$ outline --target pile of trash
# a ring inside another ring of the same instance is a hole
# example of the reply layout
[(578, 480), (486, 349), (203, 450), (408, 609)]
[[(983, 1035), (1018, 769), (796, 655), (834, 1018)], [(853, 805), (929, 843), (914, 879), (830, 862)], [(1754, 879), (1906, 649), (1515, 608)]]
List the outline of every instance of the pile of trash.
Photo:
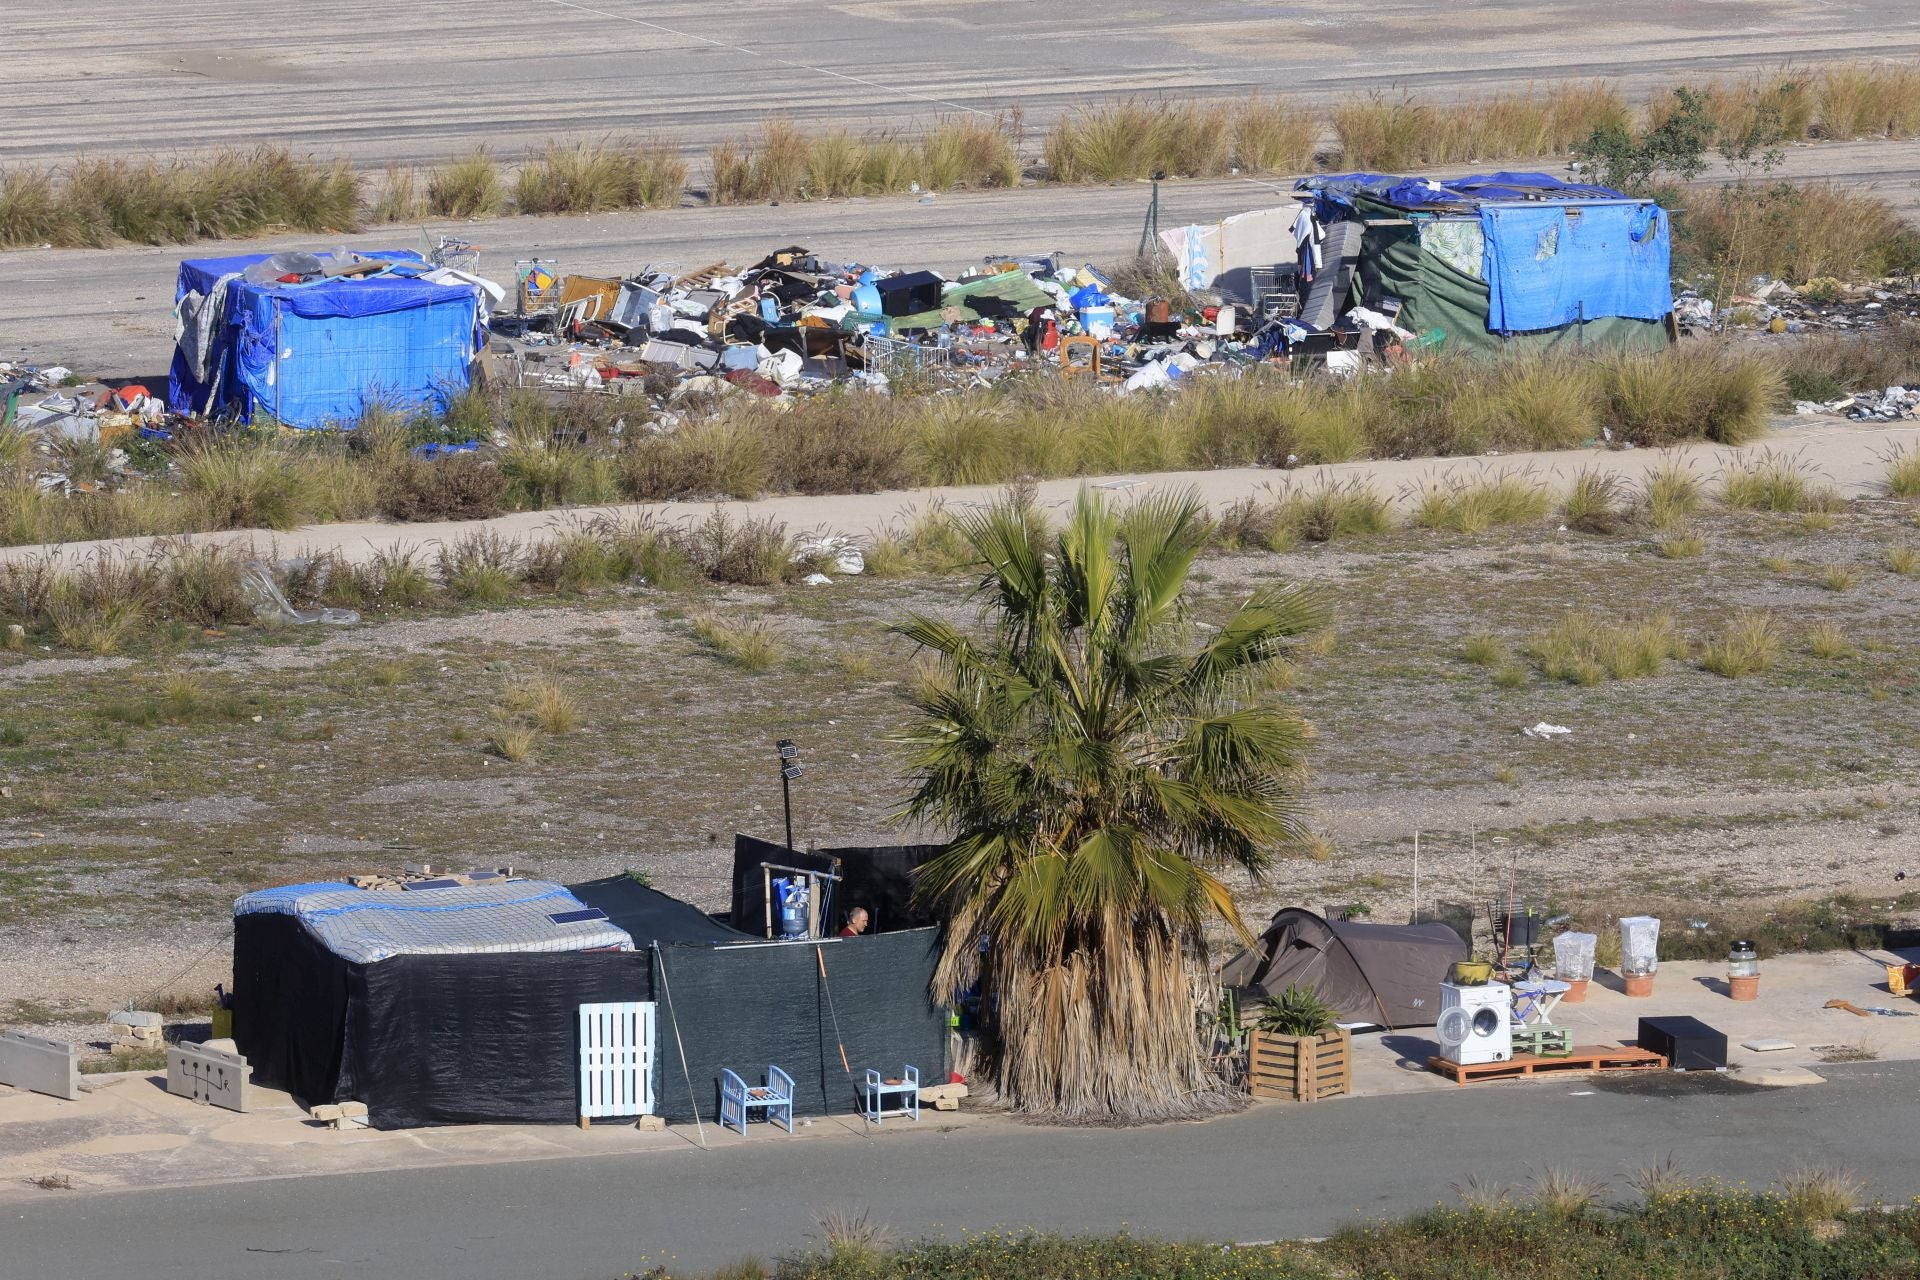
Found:
[(1843, 414), (1853, 421), (1894, 421), (1911, 418), (1920, 418), (1920, 389), (1891, 386), (1882, 390), (1861, 392), (1828, 402), (1795, 401), (1796, 414)]
[(1920, 319), (1920, 288), (1913, 279), (1897, 277), (1847, 286), (1834, 279), (1814, 279), (1796, 288), (1783, 281), (1761, 278), (1751, 281), (1747, 290), (1732, 297), (1719, 315), (1713, 301), (1690, 287), (1675, 294), (1675, 315), (1684, 333), (1722, 329), (1772, 335), (1861, 332), (1904, 319)]
[[(653, 264), (626, 278), (561, 276), (544, 270), (520, 273), (517, 307), (493, 314), (486, 375), (516, 384), (654, 397), (656, 425), (671, 428), (687, 400), (749, 395), (783, 402), (845, 383), (885, 392), (903, 375), (961, 387), (986, 385), (1010, 373), (1045, 365), (1122, 392), (1173, 385), (1204, 365), (1251, 364), (1283, 349), (1300, 298), (1293, 284), (1262, 277), (1244, 298), (1216, 288), (1191, 290), (1180, 302), (1127, 296), (1108, 273), (1090, 263), (1073, 265), (1058, 253), (993, 255), (949, 275), (827, 261), (801, 246), (788, 246), (741, 270), (719, 262), (693, 271)], [(1370, 313), (1350, 326), (1392, 329), (1391, 319)]]

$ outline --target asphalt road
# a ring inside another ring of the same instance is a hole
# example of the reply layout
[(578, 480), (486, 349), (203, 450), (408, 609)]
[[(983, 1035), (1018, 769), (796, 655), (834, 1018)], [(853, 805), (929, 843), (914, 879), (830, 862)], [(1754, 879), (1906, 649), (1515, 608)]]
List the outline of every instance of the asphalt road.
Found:
[(1671, 1152), (1682, 1172), (1761, 1184), (1808, 1163), (1842, 1165), (1866, 1179), (1869, 1195), (1896, 1201), (1917, 1190), (1912, 1125), (1888, 1120), (1906, 1113), (1920, 1081), (1920, 1062), (1826, 1067), (1827, 1084), (1772, 1090), (1696, 1074), (1493, 1086), (1302, 1107), (1271, 1105), (1209, 1124), (1123, 1130), (981, 1127), (942, 1134), (931, 1114), (916, 1133), (869, 1142), (857, 1137), (797, 1138), (763, 1132), (726, 1150), (487, 1165), (103, 1194), (46, 1193), (0, 1205), (0, 1253), (7, 1276), (90, 1277), (137, 1274), (145, 1280), (296, 1280), (405, 1276), (412, 1280), (564, 1280), (611, 1277), (663, 1261), (688, 1271), (804, 1247), (823, 1210), (863, 1208), (899, 1240), (999, 1227), (1241, 1240), (1321, 1235), (1357, 1218), (1407, 1214), (1451, 1198), (1448, 1186), (1472, 1173), (1499, 1185), (1552, 1165), (1610, 1180), (1621, 1197), (1628, 1173)]
[(557, 134), (643, 133), (698, 147), (778, 113), (866, 128), (907, 128), (939, 115), (1020, 107), (1037, 124), (1088, 94), (1225, 94), (1256, 87), (1318, 98), (1395, 85), (1444, 97), (1482, 86), (1546, 78), (1610, 76), (1634, 93), (1661, 82), (1788, 61), (1920, 54), (1920, 10), (1908, 0), (1505, 0), (1464, 5), (1443, 0), (1377, 0), (1361, 9), (1290, 0), (1138, 0), (1123, 6), (1036, 5), (1019, 0), (859, 0), (799, 5), (787, 0), (444, 0), (429, 6), (396, 6), (385, 0), (71, 0), (10, 7), (0, 48), (0, 160), (58, 161), (81, 151), (170, 152), (184, 147), (282, 141), (302, 151), (349, 155), (362, 165), (444, 156), (483, 140), (510, 154)]
[[(1060, 250), (1074, 260), (1113, 263), (1136, 253), (1148, 197), (1146, 183), (1102, 187), (1056, 187), (941, 194), (926, 204), (911, 196), (769, 206), (697, 208), (586, 216), (505, 218), (467, 224), (433, 223), (429, 231), (458, 233), (482, 248), (481, 270), (510, 281), (516, 258), (553, 258), (562, 272), (626, 275), (650, 264), (678, 263), (689, 270), (720, 260), (747, 266), (774, 249), (798, 242), (833, 260), (953, 271), (990, 253)], [(178, 261), (184, 257), (222, 256), (282, 247), (423, 248), (422, 228), (398, 227), (338, 238), (301, 234), (188, 246), (127, 246), (105, 250), (20, 250), (0, 253), (0, 360), (66, 365), (89, 375), (164, 378), (174, 340), (171, 310)], [(1912, 216), (1920, 213), (1920, 143), (1822, 143), (1790, 149), (1780, 176), (1867, 186)], [(1289, 185), (1242, 178), (1163, 184), (1162, 226), (1209, 221), (1281, 198)]]

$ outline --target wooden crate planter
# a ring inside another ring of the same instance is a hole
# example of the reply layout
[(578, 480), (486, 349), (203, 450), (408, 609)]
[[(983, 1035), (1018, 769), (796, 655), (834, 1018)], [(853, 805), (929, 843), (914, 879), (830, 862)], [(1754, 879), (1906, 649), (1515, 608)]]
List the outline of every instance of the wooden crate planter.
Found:
[(1316, 1101), (1350, 1093), (1352, 1084), (1350, 1034), (1341, 1028), (1313, 1037), (1293, 1037), (1255, 1030), (1251, 1033), (1249, 1043), (1249, 1083), (1254, 1097), (1299, 1101)]

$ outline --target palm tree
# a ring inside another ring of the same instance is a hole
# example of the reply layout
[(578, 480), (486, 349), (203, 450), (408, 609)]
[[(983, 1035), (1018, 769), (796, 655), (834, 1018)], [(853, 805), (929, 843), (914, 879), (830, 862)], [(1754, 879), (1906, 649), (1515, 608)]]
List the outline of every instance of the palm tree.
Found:
[(978, 639), (945, 620), (916, 615), (896, 629), (935, 656), (937, 669), (916, 694), (915, 788), (901, 815), (954, 833), (950, 847), (923, 867), (920, 894), (937, 907), (946, 927), (933, 986), (940, 1000), (978, 984), (991, 1069), (1003, 1098), (1020, 1111), (1054, 1118), (1137, 1122), (1207, 1114), (1235, 1105), (1202, 1059), (1189, 961), (1205, 962), (1204, 925), (1216, 915), (1246, 936), (1222, 872), (1235, 867), (1257, 875), (1285, 845), (1298, 840), (1303, 748), (1312, 731), (1300, 718), (1264, 700), (1291, 639), (1321, 624), (1319, 606), (1295, 586), (1261, 588), (1191, 652), (1182, 591), (1209, 524), (1194, 493), (1143, 499), (1122, 514), (1083, 489), (1060, 533), (1048, 533), (1028, 502), (1015, 497), (959, 521), (966, 540), (986, 567), (980, 588), (990, 629)]

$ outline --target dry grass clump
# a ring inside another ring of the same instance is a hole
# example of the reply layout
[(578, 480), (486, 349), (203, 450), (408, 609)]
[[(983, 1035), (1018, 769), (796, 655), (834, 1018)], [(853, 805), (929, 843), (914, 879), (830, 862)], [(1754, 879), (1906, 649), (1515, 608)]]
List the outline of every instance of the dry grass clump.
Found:
[(1413, 527), (1474, 534), (1496, 526), (1522, 523), (1541, 518), (1553, 507), (1548, 488), (1532, 475), (1504, 471), (1471, 479), (1455, 475), (1414, 486), (1409, 495), (1413, 508), (1408, 520)]
[(722, 658), (748, 671), (759, 672), (770, 668), (778, 653), (777, 633), (772, 624), (763, 618), (755, 618), (740, 622), (728, 621), (709, 611), (692, 616), (691, 624), (696, 635), (705, 645)]
[(501, 724), (490, 729), (485, 740), (485, 750), (510, 762), (522, 762), (528, 758), (537, 740), (537, 731), (530, 726), (514, 724)]
[(1145, 178), (1156, 172), (1185, 177), (1218, 176), (1231, 168), (1260, 173), (1296, 173), (1309, 168), (1318, 129), (1312, 118), (1288, 98), (1258, 95), (1233, 103), (1183, 100), (1112, 99), (1079, 108), (1064, 115), (1043, 141), (1043, 159), (1050, 178), (1065, 183), (1108, 182)]
[(498, 163), (488, 148), (482, 146), (431, 169), (426, 184), (426, 203), (429, 212), (437, 217), (470, 218), (490, 216), (500, 212), (505, 203), (505, 191)]
[(428, 203), (417, 170), (410, 166), (389, 163), (386, 167), (382, 184), (369, 212), (368, 221), (374, 225), (417, 221), (428, 216)]
[(1777, 661), (1781, 647), (1781, 629), (1773, 615), (1764, 611), (1743, 611), (1732, 618), (1702, 646), (1699, 657), (1701, 668), (1729, 679), (1767, 671)]
[(1680, 560), (1694, 558), (1702, 554), (1706, 545), (1704, 539), (1696, 534), (1681, 532), (1659, 540), (1656, 545), (1662, 557), (1671, 560)]
[(1808, 626), (1806, 633), (1807, 650), (1812, 656), (1825, 660), (1833, 660), (1852, 656), (1856, 650), (1842, 628), (1829, 621), (1821, 621)]
[(550, 142), (522, 166), (515, 175), (514, 202), (518, 212), (528, 214), (586, 213), (623, 209), (677, 206), (684, 192), (688, 165), (676, 150), (662, 142), (609, 137), (594, 141)]
[(1910, 576), (1920, 571), (1920, 550), (1910, 545), (1901, 544), (1889, 547), (1885, 554), (1886, 565), (1891, 572), (1904, 576)]
[[(1805, 70), (1782, 67), (1713, 79), (1690, 87), (1704, 110), (1715, 139), (1735, 146), (1750, 144), (1756, 147), (1806, 138), (1816, 110), (1816, 82)], [(1666, 86), (1650, 97), (1644, 115), (1649, 132), (1674, 120), (1682, 105), (1674, 88)]]
[(1841, 139), (1870, 137), (1911, 138), (1920, 135), (1920, 70), (1910, 64), (1851, 62), (1822, 68), (1815, 91), (1817, 128), (1822, 136)]
[(1885, 469), (1883, 482), (1889, 497), (1910, 500), (1920, 500), (1920, 448), (1901, 445), (1892, 449), (1883, 459)]
[(1564, 1220), (1580, 1218), (1593, 1210), (1607, 1190), (1607, 1184), (1561, 1166), (1550, 1166), (1533, 1174), (1525, 1193), (1525, 1200), (1539, 1211), (1552, 1218)]
[(1780, 1180), (1782, 1201), (1788, 1213), (1803, 1221), (1817, 1223), (1844, 1217), (1857, 1207), (1864, 1192), (1864, 1184), (1849, 1171), (1823, 1166), (1804, 1166), (1785, 1175)]
[(1566, 154), (1598, 129), (1629, 124), (1630, 111), (1617, 89), (1603, 81), (1569, 81), (1466, 98), (1446, 104), (1425, 104), (1410, 94), (1391, 96), (1377, 92), (1336, 103), (1330, 111), (1332, 125), (1340, 144), (1343, 166), (1388, 171), (1493, 158)]
[(1565, 616), (1548, 631), (1529, 640), (1526, 653), (1545, 677), (1580, 685), (1594, 685), (1606, 678), (1624, 680), (1659, 674), (1669, 659), (1683, 652), (1670, 615), (1662, 612), (1640, 619), (1612, 624), (1591, 613), (1577, 612)]
[(1021, 173), (1016, 147), (1020, 123), (1017, 114), (989, 119), (972, 116), (941, 117), (928, 128), (917, 144), (889, 131), (857, 139), (841, 129), (810, 136), (789, 118), (768, 118), (756, 133), (722, 142), (709, 151), (712, 180), (709, 195), (714, 204), (732, 205), (807, 198), (895, 193), (917, 184), (928, 190), (1017, 186)]
[(1737, 510), (1779, 513), (1831, 511), (1842, 503), (1839, 495), (1830, 487), (1817, 483), (1815, 469), (1798, 455), (1785, 455), (1764, 448), (1754, 455), (1743, 455), (1730, 462), (1722, 476), (1720, 499), (1725, 506)]
[(510, 599), (519, 583), (519, 572), (523, 561), (520, 543), (492, 531), (476, 530), (463, 535), (440, 548), (437, 559), (437, 574), (457, 599), (483, 605), (500, 605)]
[(505, 705), (509, 711), (523, 716), (542, 732), (552, 735), (563, 735), (580, 727), (582, 717), (578, 702), (562, 683), (553, 677), (544, 675), (526, 679), (513, 686), (508, 693)]
[(1560, 516), (1569, 529), (1604, 535), (1616, 532), (1624, 525), (1629, 515), (1630, 496), (1627, 484), (1621, 477), (1589, 468), (1579, 472), (1560, 505)]
[(1636, 515), (1656, 530), (1668, 531), (1682, 528), (1689, 519), (1698, 513), (1705, 501), (1704, 486), (1699, 478), (1678, 458), (1668, 457), (1642, 478), (1635, 506)]
[(317, 232), (355, 230), (359, 223), (360, 181), (347, 162), (298, 157), (284, 146), (265, 145), (248, 150), (228, 149), (170, 160), (84, 156), (62, 171), (0, 170), (0, 248), (50, 243), (56, 247), (101, 247), (119, 240), (156, 244), (254, 235), (277, 226)]
[(1783, 394), (1783, 377), (1773, 362), (1743, 358), (1727, 348), (1712, 344), (1695, 344), (1656, 354), (1619, 355), (1601, 360), (1593, 371), (1601, 386), (1601, 416), (1619, 440), (1641, 447), (1661, 447), (1682, 441), (1704, 439), (1736, 446), (1761, 435)]
[(1823, 566), (1818, 575), (1819, 582), (1825, 589), (1838, 593), (1843, 593), (1852, 589), (1858, 583), (1860, 574), (1858, 568), (1852, 565), (1835, 563)]
[(1464, 660), (1474, 665), (1490, 667), (1503, 667), (1509, 662), (1510, 654), (1505, 642), (1490, 633), (1480, 632), (1469, 636), (1463, 645), (1462, 654)]

